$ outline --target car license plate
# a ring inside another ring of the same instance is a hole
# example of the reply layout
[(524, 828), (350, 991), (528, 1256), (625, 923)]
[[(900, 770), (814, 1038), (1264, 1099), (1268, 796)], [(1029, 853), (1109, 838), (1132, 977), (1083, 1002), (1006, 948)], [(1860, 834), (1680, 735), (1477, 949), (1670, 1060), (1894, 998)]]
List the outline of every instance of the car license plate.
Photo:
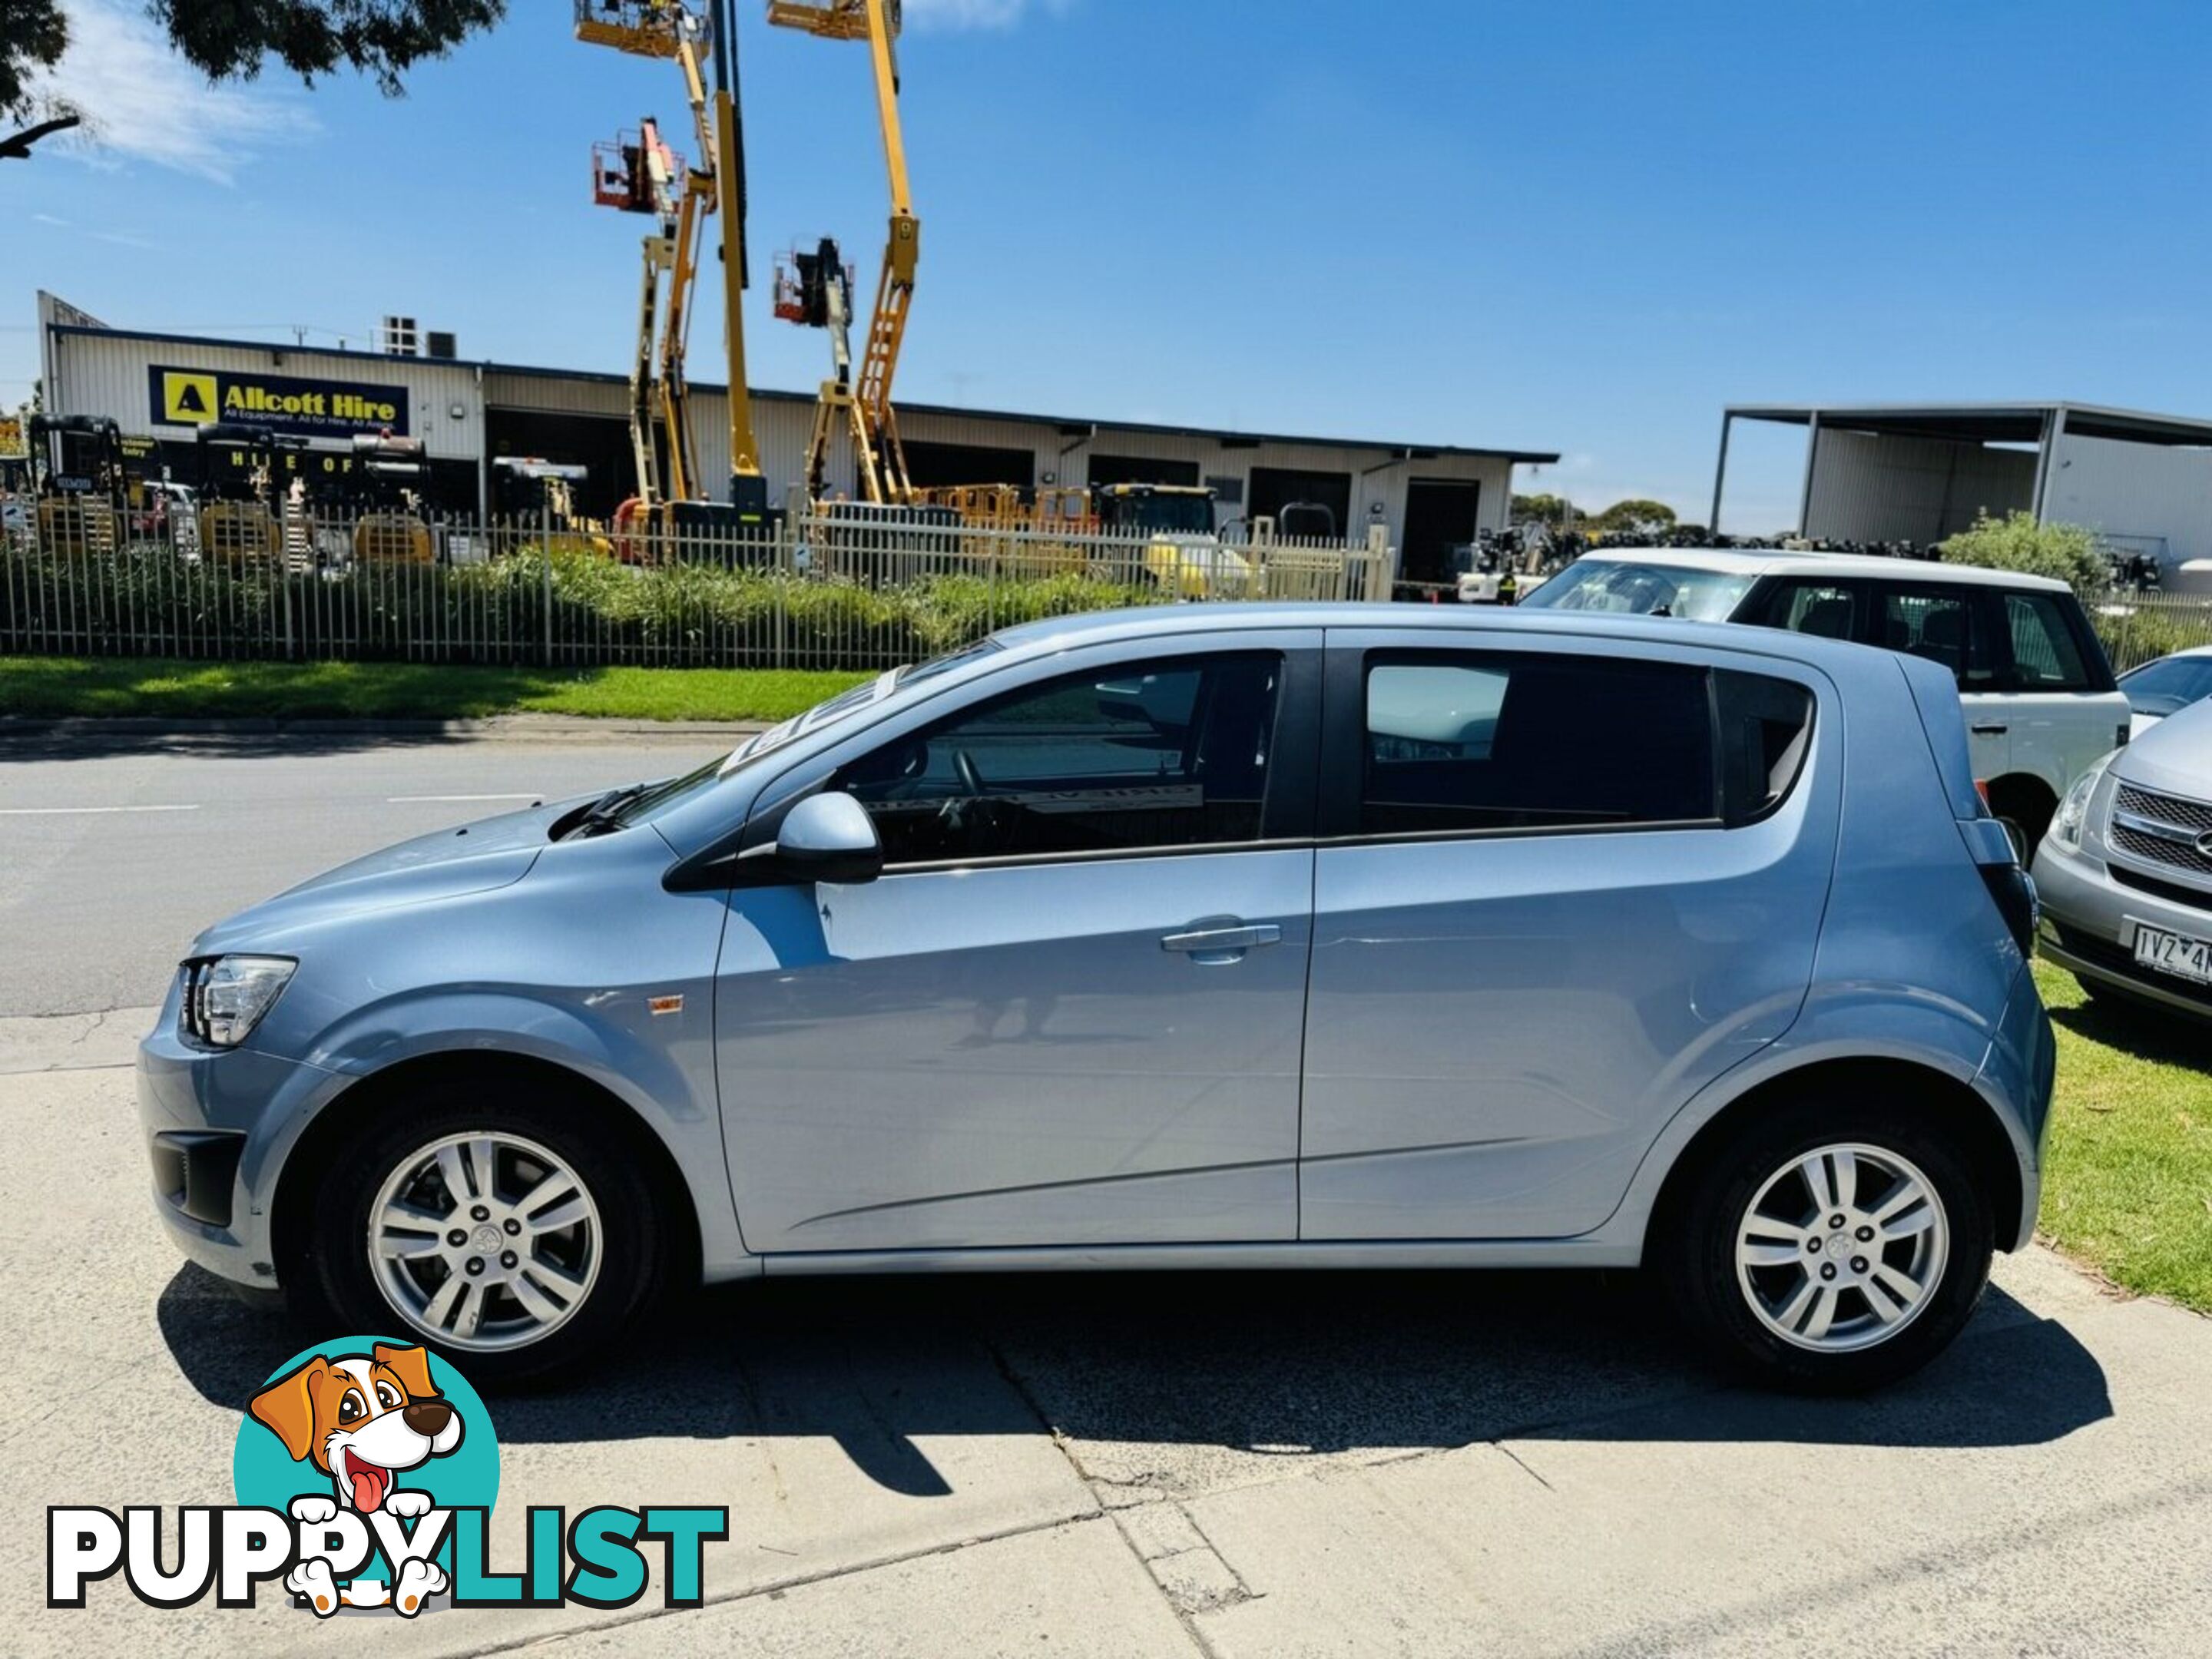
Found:
[(2203, 984), (2212, 985), (2212, 941), (2199, 939), (2138, 924), (2134, 940), (2134, 959), (2137, 964)]

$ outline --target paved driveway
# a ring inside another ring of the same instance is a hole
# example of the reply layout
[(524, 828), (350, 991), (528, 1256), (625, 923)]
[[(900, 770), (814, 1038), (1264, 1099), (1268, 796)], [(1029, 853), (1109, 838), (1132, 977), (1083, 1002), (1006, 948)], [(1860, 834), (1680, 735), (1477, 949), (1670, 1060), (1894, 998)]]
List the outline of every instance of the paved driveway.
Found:
[[(696, 1296), (581, 1388), (493, 1402), (505, 1461), (493, 1563), (518, 1565), (526, 1505), (698, 1502), (730, 1506), (732, 1538), (707, 1555), (707, 1607), (665, 1614), (655, 1591), (629, 1613), (451, 1612), (374, 1631), (379, 1651), (458, 1654), (554, 1638), (556, 1650), (926, 1654), (2201, 1653), (2212, 1609), (2212, 1323), (2157, 1303), (2120, 1303), (2041, 1251), (2004, 1261), (1982, 1313), (1951, 1355), (1915, 1382), (1869, 1401), (1794, 1401), (1724, 1389), (1680, 1353), (1632, 1276), (1405, 1274), (955, 1279), (762, 1285)], [(302, 1337), (178, 1261), (151, 1216), (122, 1054), (136, 1015), (1, 1026), (7, 1065), (76, 1064), (0, 1076), (0, 1224), (10, 1354), (0, 1398), (0, 1605), (11, 1651), (281, 1652), (330, 1638), (289, 1608), (154, 1613), (111, 1582), (79, 1613), (40, 1606), (46, 1504), (223, 1503), (242, 1402)]]
[(705, 1608), (664, 1614), (657, 1589), (627, 1613), (453, 1612), (322, 1632), (288, 1607), (155, 1613), (106, 1583), (81, 1613), (42, 1606), (46, 1504), (230, 1503), (229, 1465), (245, 1400), (307, 1337), (181, 1265), (152, 1216), (126, 1062), (179, 945), (214, 916), (353, 852), (499, 805), (468, 796), (573, 793), (684, 763), (714, 744), (694, 738), (665, 750), (338, 744), (305, 756), (271, 744), (149, 757), (1, 758), (0, 981), (0, 1651), (254, 1654), (353, 1646), (441, 1655), (539, 1643), (561, 1650), (925, 1655), (1671, 1654), (2204, 1653), (2212, 1621), (2212, 1323), (2160, 1304), (2117, 1302), (2045, 1252), (2003, 1260), (1984, 1310), (1952, 1354), (1917, 1380), (1866, 1402), (1790, 1401), (1725, 1389), (1682, 1354), (1632, 1276), (1388, 1274), (781, 1283), (695, 1296), (580, 1388), (492, 1402), (505, 1473), (493, 1530), (495, 1569), (518, 1567), (527, 1505), (697, 1502), (730, 1507), (732, 1537), (708, 1553)]

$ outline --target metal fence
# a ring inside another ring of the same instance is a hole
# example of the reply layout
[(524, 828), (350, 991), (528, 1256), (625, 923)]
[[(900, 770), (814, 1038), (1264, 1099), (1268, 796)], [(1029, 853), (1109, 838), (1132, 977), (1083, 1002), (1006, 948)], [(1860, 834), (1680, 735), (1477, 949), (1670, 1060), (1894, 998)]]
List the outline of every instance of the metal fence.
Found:
[(2123, 672), (2177, 651), (2212, 645), (2212, 596), (2170, 594), (2160, 592), (2116, 592), (2090, 604), (2091, 618), (2116, 672)]
[(0, 525), (0, 653), (237, 659), (331, 659), (559, 665), (754, 666), (866, 670), (925, 659), (1017, 622), (1122, 605), (1260, 598), (1320, 600), (1387, 597), (1393, 556), (1380, 532), (1363, 545), (1243, 538), (1115, 536), (893, 521), (869, 509), (831, 509), (752, 535), (711, 524), (659, 533), (561, 527), (547, 518), (427, 520), (398, 513), (340, 516), (221, 503), (158, 524), (95, 509), (88, 519), (23, 501)]

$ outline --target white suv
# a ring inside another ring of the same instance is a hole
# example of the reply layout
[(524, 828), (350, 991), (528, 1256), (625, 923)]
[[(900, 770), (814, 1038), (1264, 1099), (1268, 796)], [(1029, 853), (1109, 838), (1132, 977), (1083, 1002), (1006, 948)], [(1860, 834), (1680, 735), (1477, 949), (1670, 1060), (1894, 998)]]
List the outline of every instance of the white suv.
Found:
[(1956, 678), (1970, 733), (1974, 775), (2025, 862), (2032, 859), (2059, 800), (2074, 780), (2130, 737), (2130, 710), (2080, 603), (2063, 582), (2016, 573), (1893, 558), (1768, 550), (1626, 549), (1595, 551), (1570, 565), (1524, 599), (1523, 604), (1547, 609), (1668, 615), (1695, 620), (1745, 622), (1882, 647), (1941, 663)]

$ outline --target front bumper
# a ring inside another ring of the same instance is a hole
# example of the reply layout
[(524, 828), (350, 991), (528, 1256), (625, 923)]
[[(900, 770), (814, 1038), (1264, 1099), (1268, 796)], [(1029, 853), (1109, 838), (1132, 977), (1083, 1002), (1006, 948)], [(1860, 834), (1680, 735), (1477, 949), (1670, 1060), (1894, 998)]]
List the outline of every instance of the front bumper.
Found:
[(186, 1257), (218, 1276), (240, 1285), (271, 1290), (278, 1284), (269, 1221), (270, 1204), (283, 1157), (319, 1104), (348, 1081), (337, 1073), (243, 1048), (211, 1052), (188, 1044), (178, 1035), (174, 991), (153, 1030), (139, 1045), (137, 1069), (137, 1097), (156, 1212)]
[(2106, 862), (2090, 853), (2064, 850), (2047, 838), (2037, 857), (2033, 873), (2042, 905), (2038, 954), (2094, 984), (2178, 1014), (2212, 1021), (2212, 988), (2140, 966), (2132, 958), (2136, 928), (2139, 923), (2189, 937), (2212, 938), (2212, 893), (2199, 906), (2120, 882)]

